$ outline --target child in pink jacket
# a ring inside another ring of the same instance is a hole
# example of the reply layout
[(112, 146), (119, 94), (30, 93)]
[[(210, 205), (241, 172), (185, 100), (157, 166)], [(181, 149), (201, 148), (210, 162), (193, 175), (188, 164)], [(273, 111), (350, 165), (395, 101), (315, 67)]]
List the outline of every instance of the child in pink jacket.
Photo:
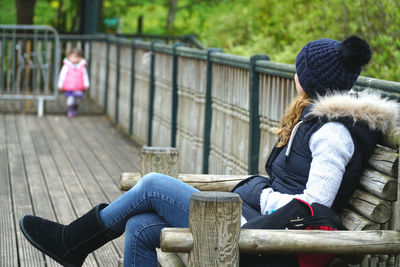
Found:
[(58, 82), (58, 86), (59, 90), (65, 91), (66, 102), (68, 109), (67, 115), (69, 118), (74, 117), (78, 115), (78, 107), (79, 101), (83, 96), (83, 91), (89, 88), (89, 83), (88, 74), (86, 68), (86, 60), (83, 58), (81, 49), (75, 48), (70, 50), (67, 57), (63, 61), (63, 66), (60, 72)]

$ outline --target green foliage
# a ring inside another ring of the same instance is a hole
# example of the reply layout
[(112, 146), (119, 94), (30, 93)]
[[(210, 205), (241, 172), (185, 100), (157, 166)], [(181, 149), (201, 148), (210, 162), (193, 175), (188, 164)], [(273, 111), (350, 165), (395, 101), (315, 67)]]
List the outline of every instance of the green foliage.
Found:
[(59, 5), (58, 1), (50, 1), (38, 0), (36, 1), (34, 19), (35, 24), (42, 25), (56, 25), (57, 9)]
[[(367, 40), (370, 44), (374, 55), (370, 64), (363, 71), (363, 75), (387, 80), (400, 81), (400, 73), (397, 66), (400, 62), (400, 0), (284, 0), (177, 0), (177, 5), (173, 26), (167, 30), (167, 20), (170, 4), (175, 0), (103, 0), (102, 18), (110, 18), (115, 17), (120, 19), (122, 33), (137, 33), (137, 21), (139, 16), (143, 16), (143, 33), (152, 34), (195, 34), (205, 46), (222, 48), (224, 52), (248, 56), (255, 54), (267, 54), (274, 61), (293, 64), (299, 50), (309, 41), (321, 38), (329, 38), (341, 40), (347, 36), (355, 34)], [(76, 31), (79, 26), (79, 7), (82, 0), (36, 0), (35, 19), (35, 24), (48, 24), (56, 27), (61, 31)], [(15, 23), (15, 1), (0, 0), (0, 23)], [(60, 2), (62, 3), (61, 16), (58, 15)]]
[(162, 5), (149, 1), (143, 4), (143, 6), (130, 8), (127, 11), (126, 15), (122, 17), (122, 26), (121, 28), (123, 33), (135, 33), (137, 30), (138, 24), (137, 26), (139, 16), (144, 15), (143, 29), (143, 33), (154, 34), (165, 34), (166, 31), (165, 26), (166, 25), (167, 9)]
[(16, 3), (15, 1), (1, 0), (0, 3), (0, 24), (16, 24), (17, 20), (16, 19)]
[[(293, 64), (299, 50), (309, 41), (321, 38), (329, 38), (342, 40), (347, 36), (355, 34), (367, 40), (370, 44), (374, 55), (371, 62), (363, 71), (362, 75), (389, 80), (400, 81), (400, 73), (397, 66), (400, 62), (400, 0), (360, 0), (354, 1), (334, 0), (222, 0), (214, 2), (213, 6), (206, 0), (188, 9), (182, 9), (177, 12), (174, 23), (173, 34), (184, 34), (193, 33), (197, 35), (201, 42), (210, 47), (221, 47), (224, 52), (248, 56), (255, 54), (268, 54), (273, 61)], [(140, 13), (144, 16), (144, 33), (166, 33), (165, 24), (167, 9), (158, 3), (151, 3), (130, 8), (124, 17), (122, 31), (128, 33), (136, 32), (136, 19)], [(194, 0), (181, 0), (178, 5), (184, 5)]]

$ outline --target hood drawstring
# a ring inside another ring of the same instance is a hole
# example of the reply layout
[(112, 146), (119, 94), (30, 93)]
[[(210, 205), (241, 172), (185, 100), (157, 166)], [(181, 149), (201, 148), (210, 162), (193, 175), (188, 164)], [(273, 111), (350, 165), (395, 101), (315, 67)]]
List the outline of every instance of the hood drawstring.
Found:
[(286, 159), (288, 158), (291, 148), (293, 141), (294, 138), (298, 130), (298, 129), (303, 122), (304, 121), (299, 121), (294, 127), (291, 133), (287, 148), (285, 155)]

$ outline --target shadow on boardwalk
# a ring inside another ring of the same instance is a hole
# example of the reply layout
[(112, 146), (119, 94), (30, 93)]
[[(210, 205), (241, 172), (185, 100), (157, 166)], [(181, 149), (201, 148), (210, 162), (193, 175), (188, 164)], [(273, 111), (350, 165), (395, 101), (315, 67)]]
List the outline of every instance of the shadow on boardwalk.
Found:
[[(1, 251), (0, 266), (60, 266), (32, 247), (25, 239), (19, 229), (18, 221), (25, 214), (33, 214), (64, 223), (68, 223), (83, 214), (96, 204), (102, 202), (110, 202), (122, 194), (119, 188), (119, 174), (124, 171), (139, 171), (139, 150), (133, 143), (116, 131), (108, 120), (102, 116), (82, 116), (72, 119), (68, 119), (64, 116), (46, 115), (42, 118), (31, 115), (0, 114), (0, 245)], [(118, 258), (123, 256), (123, 239), (119, 238), (103, 247), (87, 258), (84, 266), (116, 266)]]

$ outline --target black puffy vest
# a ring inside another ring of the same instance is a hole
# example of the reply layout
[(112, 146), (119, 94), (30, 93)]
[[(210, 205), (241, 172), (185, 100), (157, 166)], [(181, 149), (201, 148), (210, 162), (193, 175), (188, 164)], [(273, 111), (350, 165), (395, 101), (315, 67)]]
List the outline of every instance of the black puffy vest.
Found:
[[(274, 147), (266, 163), (266, 170), (269, 176), (272, 180), (271, 186), (275, 191), (287, 194), (302, 194), (306, 186), (312, 158), (309, 146), (309, 141), (313, 133), (322, 127), (322, 125), (327, 122), (324, 118), (306, 118), (311, 106), (310, 104), (304, 111), (300, 119), (303, 121), (294, 137), (291, 149), (288, 157), (285, 156), (287, 145), (281, 148)], [(348, 117), (342, 117), (334, 120), (343, 124), (349, 131), (354, 143), (354, 153), (346, 168), (341, 185), (332, 206), (335, 211), (341, 210), (356, 187), (361, 176), (363, 170), (366, 166), (371, 155), (381, 135), (379, 131), (373, 131), (364, 123), (360, 122), (354, 123), (353, 119)]]

